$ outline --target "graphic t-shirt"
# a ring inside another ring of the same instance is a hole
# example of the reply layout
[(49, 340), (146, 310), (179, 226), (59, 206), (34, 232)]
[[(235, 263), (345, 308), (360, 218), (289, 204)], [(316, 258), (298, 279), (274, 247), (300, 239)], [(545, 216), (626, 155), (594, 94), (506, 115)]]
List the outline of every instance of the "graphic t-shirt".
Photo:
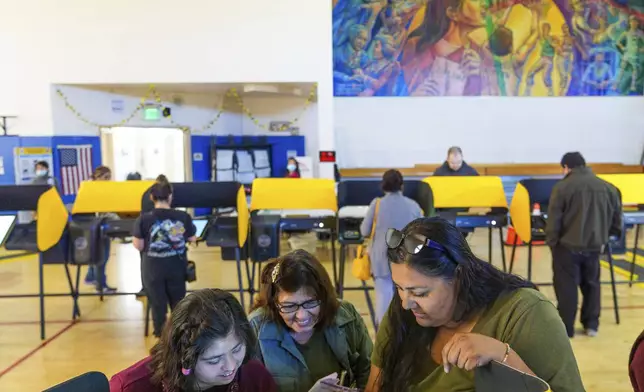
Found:
[(187, 239), (195, 235), (196, 230), (191, 217), (186, 212), (172, 209), (155, 209), (140, 216), (137, 220), (134, 226), (134, 237), (144, 239), (145, 243), (143, 255), (149, 258), (172, 258), (179, 257), (185, 254)]

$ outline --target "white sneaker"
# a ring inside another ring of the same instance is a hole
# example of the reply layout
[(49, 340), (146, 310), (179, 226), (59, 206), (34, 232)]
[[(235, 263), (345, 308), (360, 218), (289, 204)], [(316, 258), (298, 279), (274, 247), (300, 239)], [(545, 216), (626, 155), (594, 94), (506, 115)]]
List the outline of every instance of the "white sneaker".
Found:
[(587, 329), (586, 328), (585, 333), (588, 337), (596, 337), (598, 335), (598, 331), (593, 329)]

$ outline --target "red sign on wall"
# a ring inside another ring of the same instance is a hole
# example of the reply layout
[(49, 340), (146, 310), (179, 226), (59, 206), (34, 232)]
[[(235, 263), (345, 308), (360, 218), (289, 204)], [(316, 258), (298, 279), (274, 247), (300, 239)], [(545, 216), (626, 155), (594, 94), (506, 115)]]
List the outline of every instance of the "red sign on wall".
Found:
[(320, 162), (331, 163), (335, 163), (336, 161), (335, 151), (321, 151), (320, 150), (319, 157)]

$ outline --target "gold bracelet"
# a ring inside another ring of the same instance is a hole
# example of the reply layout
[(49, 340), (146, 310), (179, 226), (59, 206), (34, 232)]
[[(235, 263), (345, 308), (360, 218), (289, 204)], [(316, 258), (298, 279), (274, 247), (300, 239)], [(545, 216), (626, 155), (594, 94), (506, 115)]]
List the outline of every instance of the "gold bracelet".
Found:
[(506, 349), (502, 363), (506, 363), (511, 351), (510, 345), (506, 343), (505, 342)]

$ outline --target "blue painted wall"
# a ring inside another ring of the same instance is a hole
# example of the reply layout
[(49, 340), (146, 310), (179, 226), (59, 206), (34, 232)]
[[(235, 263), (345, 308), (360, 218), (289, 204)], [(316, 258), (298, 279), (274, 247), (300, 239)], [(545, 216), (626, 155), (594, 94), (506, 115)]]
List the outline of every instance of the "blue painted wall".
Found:
[[(52, 173), (59, 183), (63, 182), (60, 173), (60, 161), (58, 147), (65, 145), (92, 145), (92, 168), (98, 167), (102, 162), (100, 136), (48, 136), (28, 137), (9, 136), (0, 138), (0, 154), (4, 161), (5, 174), (0, 175), (0, 184), (16, 184), (14, 161), (14, 147), (48, 147), (52, 149), (53, 168)], [(213, 142), (220, 145), (230, 144), (229, 136), (209, 136), (193, 135), (191, 139), (193, 182), (210, 181), (211, 171), (211, 146)], [(296, 151), (299, 156), (306, 155), (304, 136), (269, 136), (264, 139), (272, 146), (271, 163), (274, 171), (273, 176), (281, 177), (286, 167), (288, 158), (287, 151)], [(76, 197), (72, 196), (62, 196), (64, 202), (71, 205)], [(233, 143), (242, 144), (242, 136), (233, 137)], [(195, 152), (201, 154), (201, 160), (194, 161)]]
[(0, 172), (0, 185), (12, 185), (16, 183), (15, 175), (14, 154), (14, 149), (20, 146), (20, 138), (17, 136), (0, 136), (0, 156), (3, 162), (4, 172)]
[[(230, 145), (230, 140), (228, 136), (210, 136), (194, 135), (191, 137), (193, 177), (193, 181), (209, 181), (211, 176), (211, 145), (214, 143), (218, 145)], [(305, 136), (269, 136), (265, 138), (266, 142), (272, 146), (271, 164), (273, 169), (273, 176), (278, 177), (282, 177), (285, 173), (288, 158), (287, 151), (296, 151), (298, 156), (302, 156), (306, 155), (305, 146)], [(232, 139), (234, 144), (242, 144), (242, 136), (237, 136)], [(194, 153), (201, 153), (202, 161), (194, 161)]]

